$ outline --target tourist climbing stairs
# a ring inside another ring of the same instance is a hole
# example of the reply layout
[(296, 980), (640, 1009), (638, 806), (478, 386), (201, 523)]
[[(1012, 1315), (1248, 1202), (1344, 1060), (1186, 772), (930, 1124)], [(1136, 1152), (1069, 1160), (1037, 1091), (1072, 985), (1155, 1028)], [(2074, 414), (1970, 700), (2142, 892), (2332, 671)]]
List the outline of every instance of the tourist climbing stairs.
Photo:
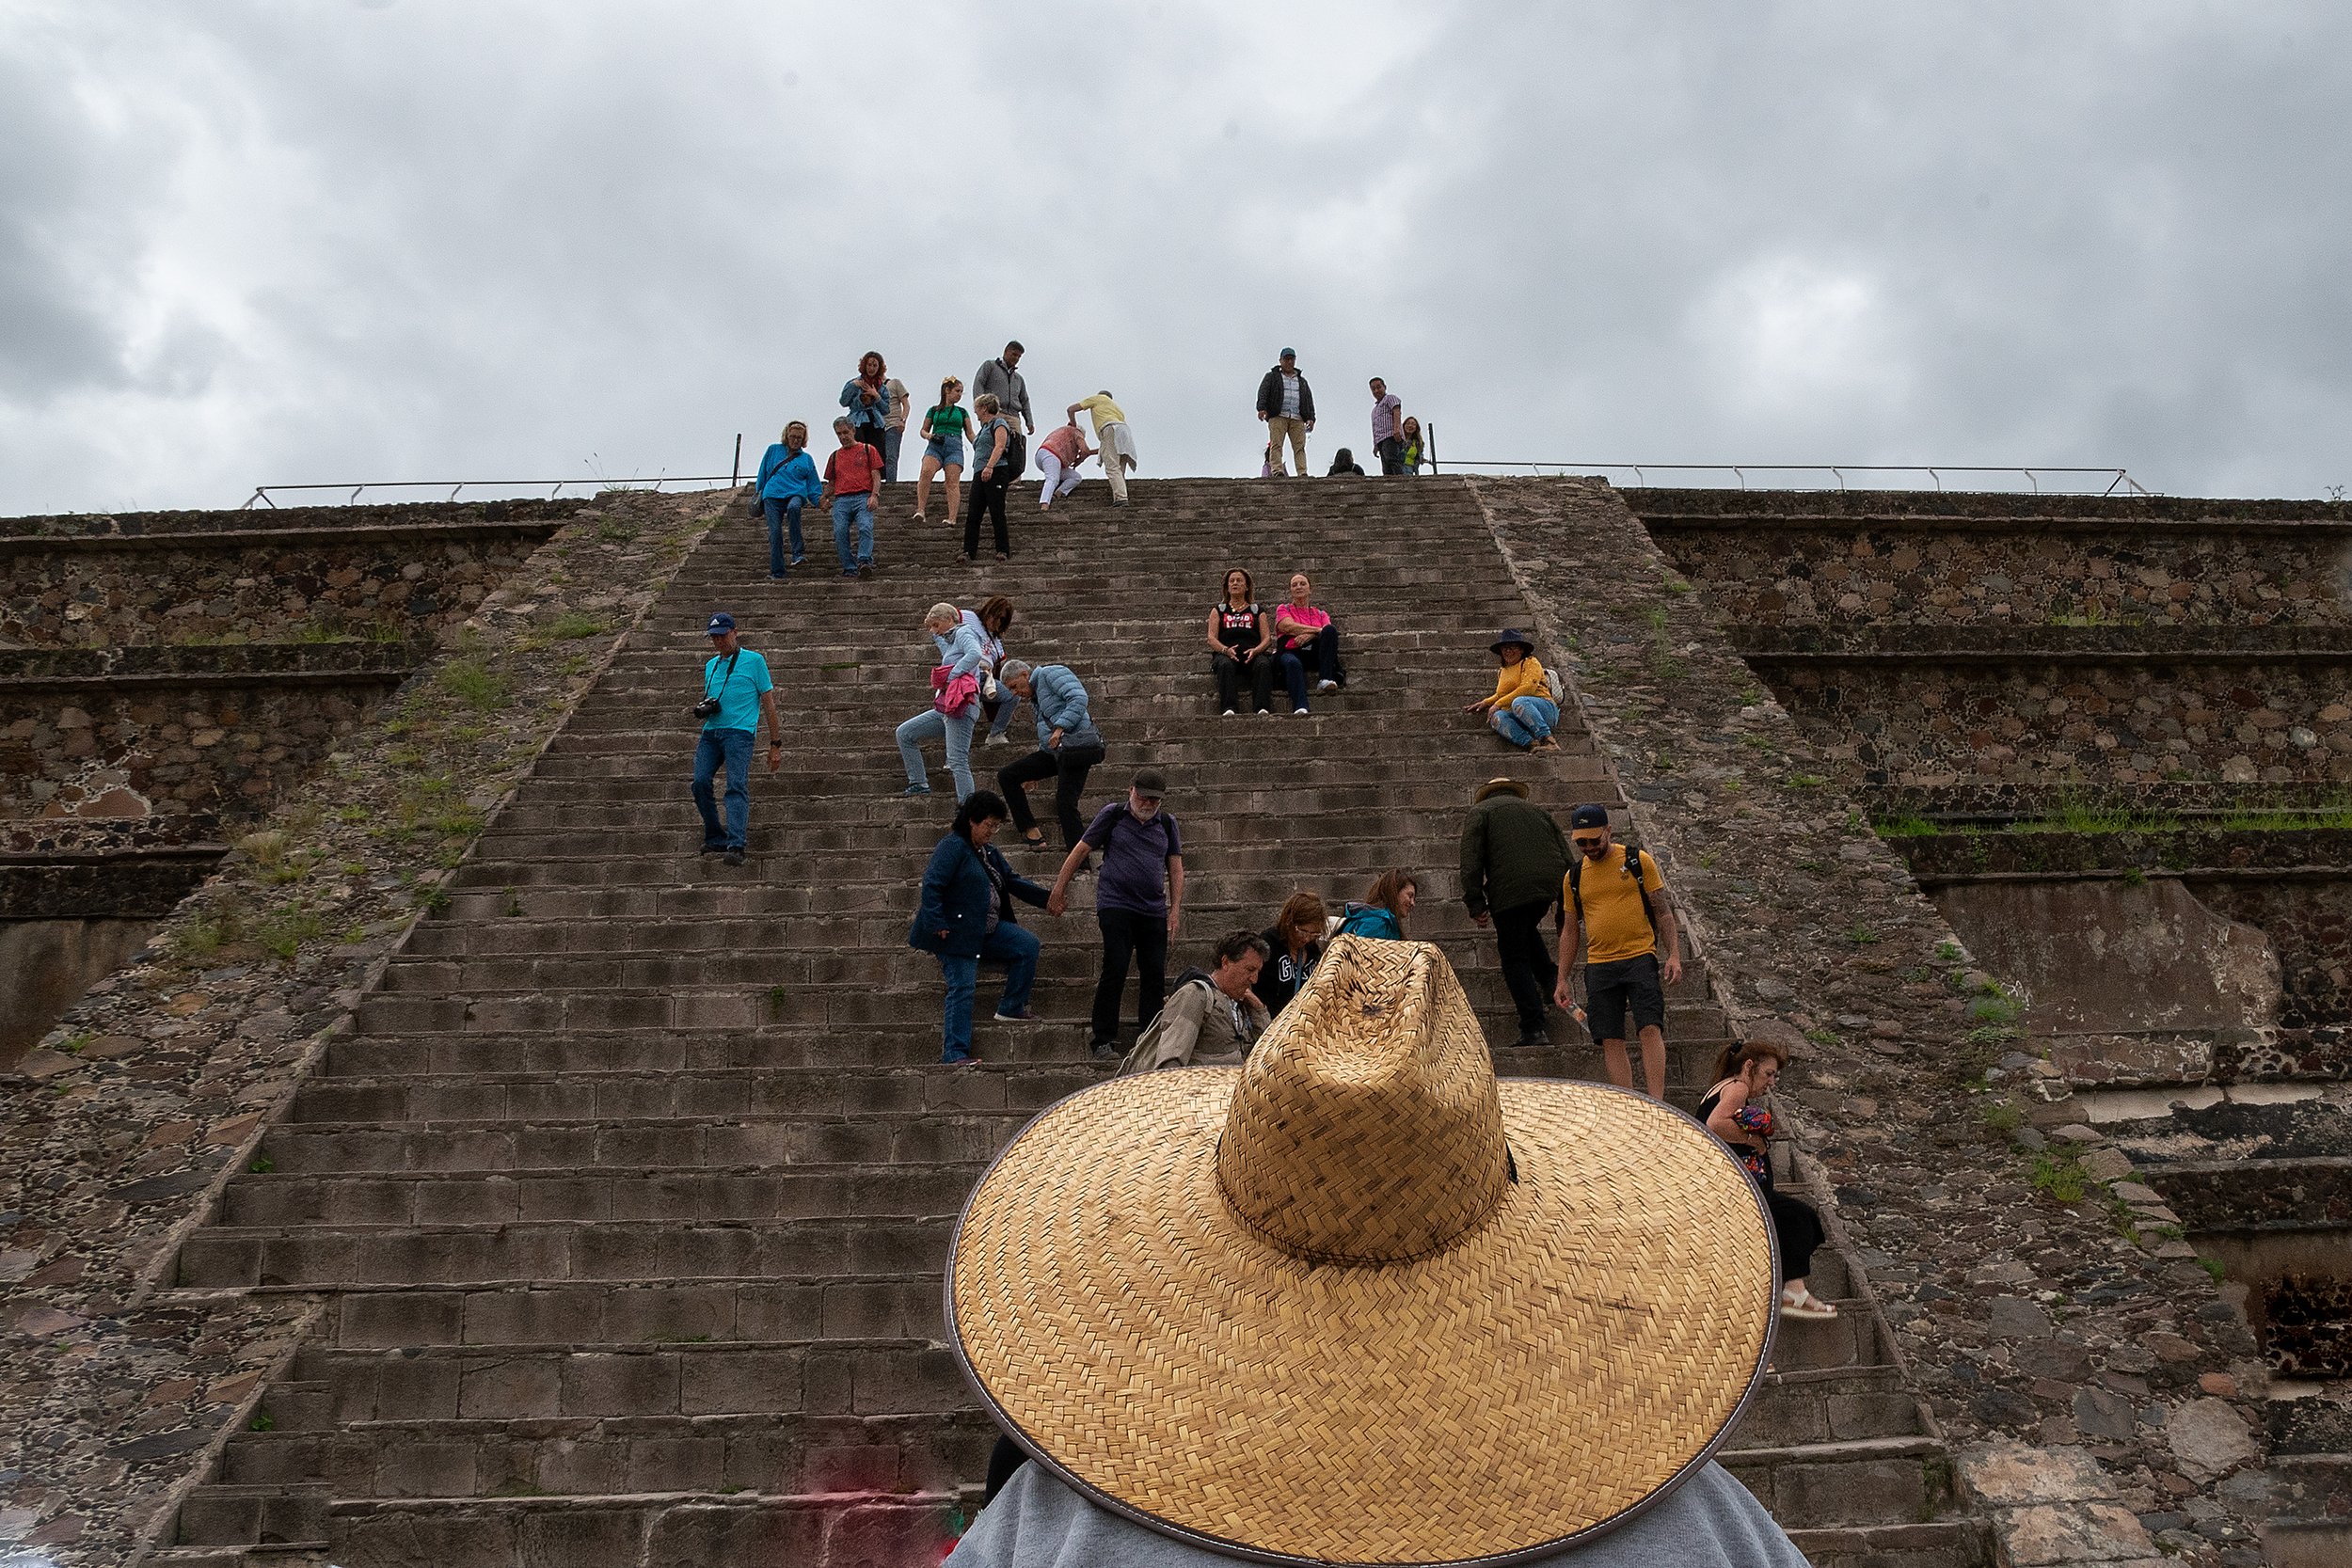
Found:
[[(1118, 511), (1092, 486), (1041, 517), (1033, 486), (1014, 491), (1016, 559), (961, 565), (946, 526), (913, 527), (910, 485), (887, 491), (873, 578), (843, 579), (823, 536), (788, 584), (765, 580), (765, 536), (748, 517), (709, 536), (474, 850), (447, 909), (422, 925), (218, 1212), (181, 1250), (178, 1291), (304, 1291), (324, 1302), (318, 1326), (185, 1506), (161, 1562), (400, 1564), (930, 1564), (970, 1510), (993, 1438), (942, 1341), (940, 1271), (961, 1201), (986, 1162), (1032, 1113), (1107, 1073), (1085, 1050), (1097, 942), (1085, 879), (1061, 921), (1021, 911), (1044, 945), (1032, 1026), (992, 1022), (993, 977), (983, 973), (974, 1069), (939, 1067), (940, 973), (904, 942), (921, 872), (955, 805), (935, 747), (930, 796), (907, 800), (891, 728), (929, 705), (928, 606), (1011, 596), (1013, 654), (1069, 664), (1088, 684), (1109, 752), (1087, 792), (1089, 814), (1147, 763), (1167, 773), (1188, 877), (1171, 974), (1306, 888), (1336, 907), (1395, 865), (1422, 879), (1411, 935), (1440, 943), (1484, 1018), (1503, 1072), (1599, 1077), (1597, 1055), (1560, 1019), (1551, 1049), (1521, 1050), (1489, 938), (1458, 902), (1456, 834), (1479, 782), (1510, 772), (1555, 813), (1614, 789), (1570, 711), (1555, 754), (1514, 753), (1461, 707), (1492, 688), (1494, 630), (1531, 617), (1468, 493), (1438, 481), (1141, 482)], [(1842, 1321), (1784, 1328), (1771, 1381), (1724, 1456), (1822, 1564), (1954, 1568), (1980, 1560), (1979, 1533), (1952, 1509), (1945, 1456), (1842, 1255), (1825, 1251), (1813, 1281)], [(1227, 566), (1248, 567), (1268, 603), (1299, 568), (1343, 627), (1349, 682), (1304, 716), (1217, 716), (1202, 626)], [(787, 740), (780, 772), (755, 770), (749, 864), (703, 856), (687, 785), (707, 614), (727, 609), (772, 666)], [(1724, 1033), (1701, 954), (1669, 1001), (1675, 1098), (1692, 1103)], [(1025, 717), (1009, 745), (973, 750), (983, 779), (1033, 742)], [(1006, 839), (1016, 867), (1045, 881), (1060, 858)]]

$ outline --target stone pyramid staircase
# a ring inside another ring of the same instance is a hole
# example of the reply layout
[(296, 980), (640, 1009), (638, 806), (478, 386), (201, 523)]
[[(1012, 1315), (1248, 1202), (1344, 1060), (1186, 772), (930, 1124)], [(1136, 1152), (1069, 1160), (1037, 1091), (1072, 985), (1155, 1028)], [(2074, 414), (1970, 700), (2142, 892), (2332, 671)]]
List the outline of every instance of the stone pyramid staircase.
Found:
[[(1007, 593), (1020, 607), (1010, 649), (1080, 672), (1110, 745), (1089, 812), (1146, 761), (1166, 768), (1186, 843), (1187, 899), (1171, 973), (1237, 925), (1261, 929), (1292, 890), (1355, 898), (1391, 863), (1422, 876), (1414, 936), (1442, 942), (1499, 1045), (1516, 1033), (1490, 942), (1457, 902), (1455, 834), (1475, 784), (1508, 768), (1555, 810), (1613, 788), (1573, 721), (1557, 756), (1517, 758), (1458, 708), (1492, 686), (1488, 639), (1527, 611), (1473, 504), (1453, 481), (1145, 482), (1114, 512), (1095, 485), (1040, 519), (1031, 485), (1015, 490), (1016, 560), (962, 567), (945, 526), (914, 531), (907, 487), (888, 493), (876, 578), (845, 582), (823, 544), (787, 586), (764, 581), (764, 538), (748, 519), (712, 534), (474, 852), (449, 908), (419, 931), (216, 1215), (182, 1251), (178, 1290), (318, 1292), (322, 1324), (180, 1513), (178, 1542), (155, 1560), (193, 1564), (826, 1564), (932, 1562), (971, 1504), (992, 1439), (941, 1342), (939, 1273), (954, 1215), (985, 1161), (1033, 1112), (1101, 1075), (1083, 1049), (1096, 943), (1083, 879), (1064, 922), (1027, 918), (1045, 942), (1034, 1027), (990, 1022), (984, 976), (975, 1070), (936, 1068), (939, 975), (903, 939), (915, 881), (953, 807), (950, 790), (906, 801), (889, 728), (928, 701), (927, 606)], [(1724, 1457), (1822, 1563), (1935, 1568), (1981, 1560), (1978, 1529), (1951, 1513), (1947, 1465), (1867, 1299), (1849, 1299), (1844, 1323), (1785, 1332), (1772, 1382)], [(1306, 719), (1215, 716), (1200, 626), (1227, 563), (1255, 570), (1263, 593), (1303, 567), (1346, 631), (1351, 684)], [(703, 858), (685, 784), (704, 616), (726, 607), (773, 665), (789, 740), (783, 772), (754, 777), (752, 863), (738, 871)], [(1698, 961), (1672, 1001), (1676, 1091), (1688, 1105), (1724, 1029)], [(1599, 1076), (1583, 1044), (1498, 1053), (1504, 1072)], [(1845, 1260), (1824, 1253), (1816, 1291), (1851, 1296)], [(1058, 856), (1013, 848), (1015, 863), (1042, 879)], [(975, 748), (988, 771), (1026, 748)]]

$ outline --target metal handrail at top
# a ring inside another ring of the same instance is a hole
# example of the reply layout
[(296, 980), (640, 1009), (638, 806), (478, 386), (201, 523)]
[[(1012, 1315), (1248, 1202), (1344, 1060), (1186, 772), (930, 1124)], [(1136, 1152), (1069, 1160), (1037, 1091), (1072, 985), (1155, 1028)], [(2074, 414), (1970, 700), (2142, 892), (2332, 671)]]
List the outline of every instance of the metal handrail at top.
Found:
[(598, 479), (568, 480), (430, 482), (373, 482), (260, 485), (238, 510), (250, 509), (257, 501), (277, 509), (274, 494), (316, 491), (350, 491), (342, 504), (356, 503), (360, 493), (370, 490), (421, 489), (429, 490), (449, 489), (443, 501), (453, 501), (466, 488), (546, 491), (544, 499), (554, 499), (567, 487), (589, 487), (593, 493), (608, 490), (661, 490), (665, 484), (692, 485), (730, 485), (741, 483), (739, 476), (664, 476), (648, 481)]
[[(2031, 493), (2114, 495), (2119, 489), (2143, 496), (2152, 494), (2120, 467), (1946, 465), (1613, 463), (1447, 459), (1450, 466), (1459, 468), (1527, 469), (1532, 473), (1593, 474), (1633, 473), (1637, 485), (1646, 485), (1648, 472), (1731, 474), (1743, 490), (1749, 474), (1831, 474), (1835, 486), (1777, 485), (1773, 488), (1847, 490), (1847, 474), (1929, 476), (1935, 490), (2014, 491), (2016, 479), (2023, 478)], [(2103, 487), (2042, 491), (2042, 477), (2079, 476), (2092, 483), (2105, 480)], [(2004, 485), (1975, 483), (1946, 484), (1946, 476), (1980, 476), (2008, 475), (2011, 482)]]

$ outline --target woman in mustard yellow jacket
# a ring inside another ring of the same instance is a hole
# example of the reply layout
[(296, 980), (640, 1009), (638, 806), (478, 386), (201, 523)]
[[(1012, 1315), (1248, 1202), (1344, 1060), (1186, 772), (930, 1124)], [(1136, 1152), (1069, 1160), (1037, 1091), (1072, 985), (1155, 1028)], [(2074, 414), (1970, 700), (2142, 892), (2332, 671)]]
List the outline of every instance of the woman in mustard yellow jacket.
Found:
[(1490, 646), (1500, 663), (1496, 690), (1491, 696), (1467, 705), (1465, 711), (1486, 713), (1491, 729), (1514, 745), (1529, 752), (1554, 752), (1560, 748), (1551, 737), (1560, 711), (1552, 699), (1547, 673), (1535, 657), (1533, 642), (1515, 628), (1506, 628)]

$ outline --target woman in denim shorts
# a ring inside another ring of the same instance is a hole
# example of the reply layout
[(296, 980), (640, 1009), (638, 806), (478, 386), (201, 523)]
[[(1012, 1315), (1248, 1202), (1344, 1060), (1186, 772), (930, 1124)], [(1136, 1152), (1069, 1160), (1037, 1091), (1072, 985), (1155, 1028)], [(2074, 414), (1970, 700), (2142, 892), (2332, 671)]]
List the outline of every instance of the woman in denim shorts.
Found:
[(945, 472), (946, 515), (952, 520), (958, 515), (959, 483), (964, 466), (964, 434), (970, 423), (968, 413), (959, 405), (963, 386), (960, 378), (950, 376), (942, 383), (939, 403), (924, 414), (920, 432), (927, 441), (918, 477), (914, 522), (923, 523), (932, 479)]

